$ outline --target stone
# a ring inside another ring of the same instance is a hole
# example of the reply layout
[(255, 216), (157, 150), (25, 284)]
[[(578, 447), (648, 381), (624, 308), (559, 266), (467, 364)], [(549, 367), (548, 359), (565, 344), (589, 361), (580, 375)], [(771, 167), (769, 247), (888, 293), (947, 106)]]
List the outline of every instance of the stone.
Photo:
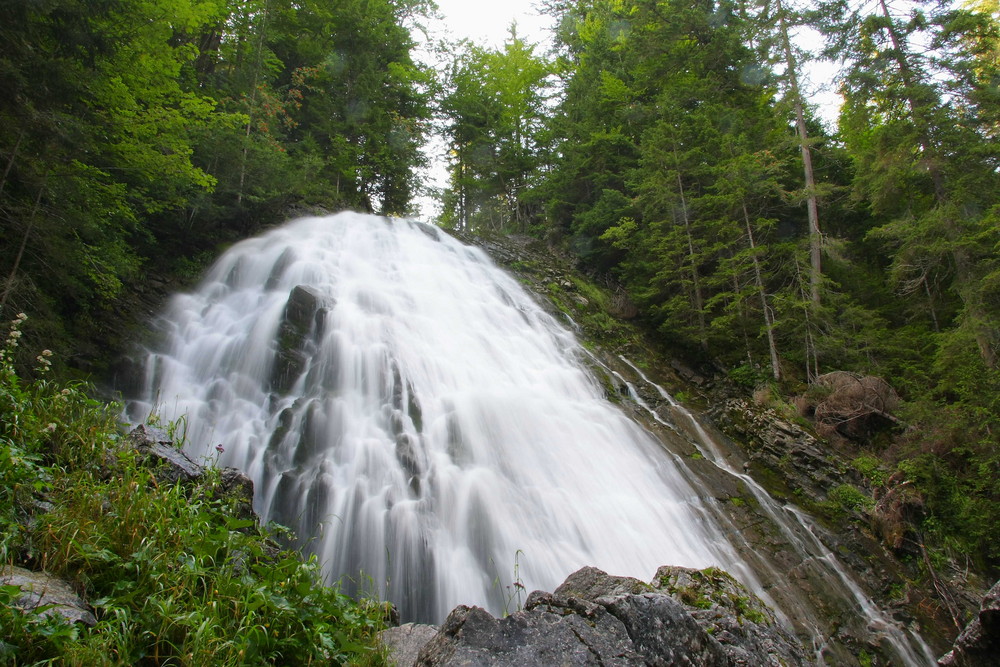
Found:
[[(457, 606), (436, 634), (428, 640), (429, 630), (406, 630), (390, 635), (386, 641), (400, 665), (408, 665), (413, 643), (426, 642), (418, 652), (416, 666), (519, 665), (686, 665), (702, 667), (727, 667), (731, 665), (808, 665), (802, 647), (775, 623), (773, 612), (729, 575), (714, 568), (701, 571), (678, 568), (660, 568), (652, 585), (631, 577), (613, 576), (590, 566), (571, 574), (554, 592), (532, 591), (523, 610), (499, 620), (479, 607)], [(691, 606), (677, 597), (677, 586), (698, 587), (698, 597)], [(396, 635), (402, 635), (401, 648), (395, 648)]]
[(997, 664), (1000, 659), (1000, 580), (983, 597), (978, 616), (971, 621), (956, 639), (953, 649), (938, 661), (938, 665), (945, 667), (991, 667)]
[(253, 509), (254, 489), (254, 482), (243, 472), (233, 467), (225, 467), (220, 470), (220, 480), (223, 493), (229, 495), (237, 502), (234, 509), (236, 518), (245, 520), (250, 519), (257, 520), (257, 516)]
[(815, 437), (799, 426), (779, 417), (773, 410), (753, 407), (744, 399), (732, 398), (711, 408), (710, 415), (726, 435), (745, 444), (750, 456), (750, 473), (778, 498), (814, 505), (825, 503), (830, 490), (847, 482), (860, 482), (858, 475), (846, 462), (835, 456)]
[(0, 585), (16, 585), (22, 590), (22, 594), (14, 604), (25, 612), (29, 612), (41, 607), (49, 607), (38, 612), (44, 616), (59, 615), (71, 622), (80, 622), (93, 627), (96, 623), (96, 619), (86, 604), (69, 583), (43, 572), (34, 572), (23, 568), (7, 566), (0, 573)]
[(751, 667), (808, 664), (808, 660), (800, 644), (778, 624), (774, 613), (767, 605), (729, 574), (718, 568), (693, 569), (673, 566), (663, 566), (658, 569), (652, 583), (658, 590), (667, 593), (680, 602), (701, 628), (718, 641), (727, 658), (727, 664)]
[(615, 597), (606, 603), (606, 609), (624, 625), (638, 653), (642, 655), (646, 664), (655, 666), (682, 665), (705, 667), (727, 667), (729, 663), (725, 651), (718, 641), (705, 631), (678, 601), (666, 595), (653, 593)]
[(387, 648), (392, 658), (391, 662), (398, 667), (413, 667), (416, 663), (419, 652), (438, 632), (438, 626), (422, 624), (408, 623), (395, 627), (391, 627), (383, 631), (380, 635), (380, 639)]
[(416, 666), (440, 665), (461, 666), (487, 665), (498, 667), (522, 667), (526, 665), (594, 666), (603, 665), (610, 667), (642, 664), (642, 659), (633, 649), (625, 628), (618, 620), (602, 609), (597, 609), (593, 617), (587, 618), (571, 611), (564, 614), (559, 609), (538, 607), (531, 611), (520, 611), (498, 620), (480, 607), (458, 606), (448, 617), (436, 636), (420, 650)]
[(707, 380), (684, 363), (677, 359), (673, 359), (669, 362), (672, 368), (680, 377), (693, 384), (700, 387), (706, 384)]
[(900, 398), (894, 389), (882, 378), (843, 371), (832, 371), (816, 378), (815, 385), (823, 388), (829, 393), (811, 408), (815, 422), (826, 426), (847, 438), (858, 440), (867, 440), (875, 433), (886, 426), (896, 425), (901, 423), (894, 415), (900, 404)]
[(271, 375), (270, 388), (278, 393), (287, 393), (304, 371), (311, 352), (309, 345), (313, 339), (321, 335), (324, 317), (330, 305), (320, 292), (310, 287), (300, 285), (293, 288), (289, 294), (277, 336), (278, 346)]
[(203, 467), (191, 459), (181, 450), (176, 448), (167, 434), (160, 429), (145, 425), (139, 425), (128, 434), (128, 443), (156, 467), (156, 477), (160, 482), (173, 483), (180, 481), (191, 481), (199, 478), (204, 472)]
[(653, 591), (652, 586), (635, 578), (610, 575), (595, 567), (585, 567), (573, 573), (555, 590), (554, 594), (565, 598), (574, 597), (593, 601), (599, 598), (608, 598), (623, 595), (636, 594)]

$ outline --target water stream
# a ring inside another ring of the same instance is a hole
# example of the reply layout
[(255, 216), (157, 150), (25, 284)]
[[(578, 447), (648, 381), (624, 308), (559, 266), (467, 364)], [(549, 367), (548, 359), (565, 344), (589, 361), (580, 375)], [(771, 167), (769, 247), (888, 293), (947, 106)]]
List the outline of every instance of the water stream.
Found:
[[(243, 469), (255, 480), (257, 512), (294, 530), (303, 551), (317, 554), (329, 579), (344, 578), (358, 588), (373, 588), (397, 604), (404, 619), (439, 623), (456, 604), (477, 604), (497, 613), (516, 609), (521, 588), (551, 590), (584, 564), (648, 581), (659, 565), (722, 566), (766, 597), (767, 591), (715, 507), (677, 456), (605, 397), (603, 388), (580, 361), (587, 355), (570, 332), (542, 309), (515, 279), (495, 267), (485, 254), (425, 224), (346, 213), (297, 220), (228, 249), (193, 292), (175, 296), (156, 324), (162, 335), (146, 356), (144, 386), (127, 405), (129, 419), (142, 422), (153, 411), (165, 420), (184, 419), (189, 454)], [(922, 664), (916, 655), (902, 655), (905, 662)], [(705, 455), (721, 466), (725, 462), (706, 449)]]

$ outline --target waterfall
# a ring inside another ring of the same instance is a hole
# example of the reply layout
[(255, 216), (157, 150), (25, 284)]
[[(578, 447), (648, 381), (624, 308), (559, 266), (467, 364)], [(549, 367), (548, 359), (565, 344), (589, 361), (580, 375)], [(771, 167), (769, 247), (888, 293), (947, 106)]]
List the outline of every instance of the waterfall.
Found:
[(154, 411), (164, 420), (183, 420), (189, 454), (244, 470), (254, 479), (256, 509), (265, 519), (290, 527), (303, 551), (317, 555), (327, 578), (375, 590), (397, 604), (404, 619), (439, 623), (456, 604), (480, 605), (496, 613), (514, 610), (522, 591), (551, 590), (584, 564), (647, 581), (661, 564), (728, 569), (767, 599), (765, 590), (719, 523), (711, 496), (699, 490), (677, 456), (605, 398), (605, 390), (581, 362), (587, 354), (568, 330), (547, 313), (516, 280), (497, 268), (484, 254), (423, 223), (344, 213), (300, 219), (232, 247), (218, 260), (194, 292), (175, 296), (157, 323), (163, 338), (147, 355), (143, 389), (126, 406), (129, 420), (142, 421)]

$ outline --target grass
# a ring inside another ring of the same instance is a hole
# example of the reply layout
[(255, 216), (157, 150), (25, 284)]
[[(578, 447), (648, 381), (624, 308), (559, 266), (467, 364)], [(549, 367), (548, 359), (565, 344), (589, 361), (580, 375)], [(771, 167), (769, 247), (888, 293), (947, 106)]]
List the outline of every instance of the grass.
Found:
[(32, 379), (21, 378), (11, 362), (23, 316), (13, 321), (4, 347), (0, 349), (0, 564), (43, 570), (68, 580), (88, 602), (98, 622), (92, 627), (22, 611), (13, 604), (21, 592), (14, 586), (0, 586), (0, 664), (137, 665), (194, 665), (321, 664), (382, 665), (387, 659), (376, 638), (386, 619), (386, 605), (371, 599), (355, 600), (323, 584), (318, 562), (280, 548), (255, 519), (236, 518), (240, 500), (223, 492), (218, 471), (211, 470), (197, 483), (161, 483), (135, 452), (124, 446), (118, 421), (119, 407), (90, 400), (86, 385), (57, 383), (48, 378), (48, 355), (40, 355)]

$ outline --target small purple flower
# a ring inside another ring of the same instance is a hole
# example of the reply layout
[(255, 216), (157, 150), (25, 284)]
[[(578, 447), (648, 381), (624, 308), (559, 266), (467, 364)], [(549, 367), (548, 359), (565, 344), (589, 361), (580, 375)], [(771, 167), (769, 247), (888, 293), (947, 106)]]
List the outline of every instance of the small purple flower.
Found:
[(217, 444), (215, 447), (216, 451), (220, 454), (224, 453), (224, 449), (222, 445), (221, 444)]

